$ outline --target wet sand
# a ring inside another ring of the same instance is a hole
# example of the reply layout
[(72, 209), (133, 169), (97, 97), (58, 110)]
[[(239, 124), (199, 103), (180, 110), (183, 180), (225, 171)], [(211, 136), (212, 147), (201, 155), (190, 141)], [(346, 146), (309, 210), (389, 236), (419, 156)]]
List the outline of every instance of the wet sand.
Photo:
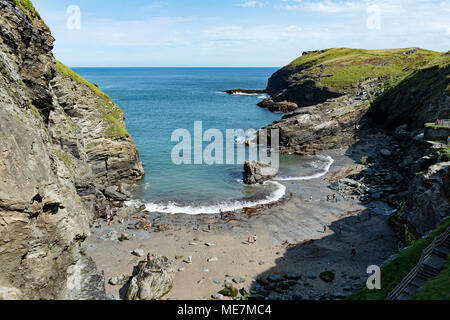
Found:
[[(127, 225), (133, 223), (133, 218), (124, 224), (116, 224), (110, 227), (103, 221), (96, 223), (100, 228), (93, 227), (88, 243), (88, 253), (105, 273), (106, 281), (115, 276), (130, 274), (139, 261), (145, 259), (132, 256), (131, 251), (138, 248), (153, 254), (166, 256), (174, 261), (177, 271), (173, 289), (164, 299), (191, 300), (208, 299), (223, 288), (227, 276), (245, 278), (245, 282), (234, 286), (252, 289), (257, 276), (274, 274), (301, 273), (304, 277), (290, 291), (276, 293), (287, 299), (299, 294), (306, 299), (317, 299), (331, 296), (335, 293), (349, 294), (364, 285), (368, 276), (365, 271), (369, 265), (380, 265), (396, 251), (395, 235), (387, 222), (389, 208), (382, 203), (370, 203), (373, 214), (369, 217), (366, 205), (339, 197), (339, 202), (327, 201), (327, 196), (333, 193), (326, 178), (359, 166), (341, 150), (325, 152), (336, 159), (328, 174), (315, 180), (282, 182), (287, 188), (287, 195), (279, 204), (241, 212), (233, 219), (222, 220), (219, 215), (200, 215), (194, 216), (182, 215), (150, 214), (151, 219), (159, 218), (161, 222), (169, 226), (169, 230), (161, 232), (150, 232), (142, 230), (127, 230)], [(124, 232), (131, 236), (131, 240), (121, 242), (101, 239), (113, 229), (119, 235)], [(319, 278), (320, 271), (333, 270), (337, 278), (331, 283), (326, 283)], [(107, 292), (117, 297), (121, 296), (125, 288), (106, 284)], [(257, 234), (257, 242), (249, 245), (247, 239)], [(351, 244), (356, 246), (357, 254), (355, 258), (351, 257)], [(192, 256), (192, 264), (184, 263), (188, 256)], [(218, 258), (216, 262), (207, 262), (212, 257)], [(204, 244), (215, 243), (210, 248)], [(207, 231), (209, 223), (212, 231)], [(269, 298), (278, 298), (275, 294)]]

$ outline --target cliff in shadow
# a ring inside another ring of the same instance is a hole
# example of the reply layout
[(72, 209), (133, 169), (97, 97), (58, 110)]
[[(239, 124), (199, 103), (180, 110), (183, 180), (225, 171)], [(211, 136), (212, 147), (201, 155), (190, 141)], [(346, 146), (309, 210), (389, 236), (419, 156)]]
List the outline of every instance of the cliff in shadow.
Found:
[(0, 0), (0, 243), (0, 299), (109, 299), (104, 290), (104, 278), (91, 259), (85, 255), (85, 240), (89, 234), (89, 229), (96, 213), (108, 203), (118, 200), (105, 191), (108, 187), (126, 194), (129, 183), (139, 180), (144, 173), (137, 150), (124, 124), (124, 114), (107, 95), (56, 60), (52, 55), (53, 39), (50, 31), (28, 0)]

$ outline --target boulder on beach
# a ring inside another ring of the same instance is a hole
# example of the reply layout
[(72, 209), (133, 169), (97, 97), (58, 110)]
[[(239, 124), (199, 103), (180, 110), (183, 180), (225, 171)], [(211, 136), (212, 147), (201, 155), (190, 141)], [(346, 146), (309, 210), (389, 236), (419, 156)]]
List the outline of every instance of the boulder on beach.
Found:
[(110, 279), (109, 279), (108, 283), (111, 285), (117, 286), (118, 285), (123, 285), (127, 283), (131, 278), (131, 276), (127, 275), (121, 275), (119, 276), (114, 277)]
[(136, 249), (132, 251), (132, 254), (138, 257), (144, 257), (145, 253), (143, 249)]
[(321, 273), (320, 276), (321, 279), (326, 282), (332, 282), (334, 279), (335, 278), (335, 274), (331, 271), (325, 271)]
[(125, 298), (127, 300), (158, 300), (170, 292), (172, 288), (175, 275), (175, 269), (171, 261), (166, 257), (158, 257), (149, 262), (145, 261), (141, 261), (137, 266), (138, 272), (132, 279)]
[(273, 178), (278, 174), (278, 169), (274, 168), (268, 164), (260, 162), (254, 161), (246, 161), (244, 164), (244, 183), (249, 185), (254, 184), (260, 184)]

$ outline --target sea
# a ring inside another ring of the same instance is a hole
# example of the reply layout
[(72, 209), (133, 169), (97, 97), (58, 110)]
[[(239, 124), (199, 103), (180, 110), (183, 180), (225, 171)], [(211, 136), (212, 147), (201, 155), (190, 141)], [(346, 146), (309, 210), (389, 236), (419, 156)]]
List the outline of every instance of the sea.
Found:
[[(212, 214), (267, 204), (280, 200), (286, 193), (285, 181), (316, 179), (327, 173), (333, 161), (331, 157), (323, 156), (302, 157), (295, 155), (280, 155), (280, 169), (278, 177), (261, 185), (249, 186), (243, 184), (243, 164), (193, 164), (195, 152), (203, 152), (211, 142), (204, 142), (203, 149), (191, 150), (192, 164), (176, 164), (172, 159), (173, 150), (181, 140), (172, 139), (173, 133), (180, 129), (191, 134), (192, 146), (194, 138), (194, 124), (201, 121), (203, 133), (210, 129), (220, 130), (226, 138), (226, 130), (257, 130), (277, 120), (281, 120), (282, 115), (273, 113), (256, 105), (267, 96), (262, 94), (248, 95), (243, 94), (229, 95), (222, 92), (225, 90), (238, 88), (253, 89), (264, 89), (270, 77), (278, 68), (73, 68), (76, 72), (108, 94), (124, 112), (126, 116), (125, 123), (139, 151), (146, 173), (145, 177), (138, 184), (131, 203), (138, 205), (145, 204), (148, 210), (152, 212), (194, 214)], [(232, 143), (234, 148), (243, 143), (246, 137), (237, 137)], [(178, 156), (185, 156), (184, 152)]]

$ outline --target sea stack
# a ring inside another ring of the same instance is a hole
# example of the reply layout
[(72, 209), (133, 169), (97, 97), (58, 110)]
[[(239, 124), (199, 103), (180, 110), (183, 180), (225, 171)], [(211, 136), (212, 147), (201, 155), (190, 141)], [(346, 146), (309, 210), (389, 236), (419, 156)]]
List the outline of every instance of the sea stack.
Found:
[(274, 168), (268, 164), (260, 162), (254, 161), (246, 161), (244, 164), (244, 183), (249, 185), (256, 184), (261, 184), (273, 178), (278, 174), (278, 169)]

